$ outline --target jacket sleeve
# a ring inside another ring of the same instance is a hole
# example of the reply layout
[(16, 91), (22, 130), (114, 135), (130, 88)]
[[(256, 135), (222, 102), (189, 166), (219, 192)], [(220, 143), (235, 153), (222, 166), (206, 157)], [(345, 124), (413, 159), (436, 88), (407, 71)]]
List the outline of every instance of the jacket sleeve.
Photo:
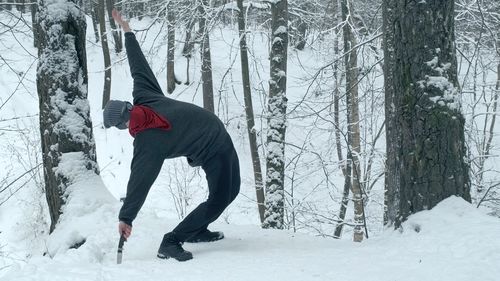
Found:
[(134, 103), (142, 98), (145, 98), (152, 95), (164, 95), (159, 84), (146, 59), (133, 32), (125, 32), (125, 44), (127, 55), (132, 77), (134, 81), (133, 90)]
[(131, 165), (131, 172), (127, 187), (127, 194), (119, 214), (119, 220), (131, 225), (145, 201), (148, 193), (150, 189), (157, 177), (160, 171), (164, 161), (164, 157), (159, 153), (147, 145), (136, 145), (134, 148), (134, 154)]

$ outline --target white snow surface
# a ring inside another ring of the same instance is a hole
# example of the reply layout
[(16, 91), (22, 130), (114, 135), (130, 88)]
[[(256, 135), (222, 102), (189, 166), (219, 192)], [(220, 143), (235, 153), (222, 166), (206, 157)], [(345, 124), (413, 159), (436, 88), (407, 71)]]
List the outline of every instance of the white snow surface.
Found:
[(118, 241), (113, 206), (95, 209), (94, 217), (89, 217), (89, 224), (80, 224), (75, 229), (82, 232), (94, 223), (99, 225), (98, 231), (88, 236), (85, 244), (78, 249), (72, 249), (57, 255), (52, 259), (47, 256), (33, 257), (28, 263), (16, 262), (0, 280), (75, 280), (218, 280), (382, 280), (416, 280), (467, 280), (496, 281), (500, 276), (500, 239), (500, 221), (482, 213), (460, 198), (450, 197), (430, 211), (424, 211), (412, 216), (404, 223), (402, 231), (387, 230), (381, 235), (358, 244), (345, 240), (326, 239), (277, 230), (262, 230), (255, 226), (216, 225), (215, 229), (224, 231), (227, 238), (216, 242), (200, 244), (185, 244), (185, 248), (193, 252), (194, 260), (180, 263), (174, 260), (159, 260), (155, 255), (165, 229), (173, 227), (176, 222), (149, 216), (139, 218), (132, 236), (125, 245), (122, 264), (116, 265), (116, 249)]

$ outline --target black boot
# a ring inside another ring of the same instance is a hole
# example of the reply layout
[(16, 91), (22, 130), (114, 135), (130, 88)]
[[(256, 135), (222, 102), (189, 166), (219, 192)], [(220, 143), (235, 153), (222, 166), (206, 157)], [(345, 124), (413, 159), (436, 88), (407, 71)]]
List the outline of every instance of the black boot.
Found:
[(211, 242), (223, 239), (225, 237), (224, 236), (223, 232), (212, 232), (207, 229), (206, 229), (195, 235), (186, 240), (186, 242), (192, 243), (205, 242)]
[(164, 259), (173, 258), (179, 261), (185, 261), (189, 260), (193, 258), (192, 253), (188, 251), (185, 251), (182, 247), (182, 242), (176, 239), (174, 233), (170, 232), (170, 233), (165, 234), (161, 243), (160, 247), (158, 251), (157, 257)]

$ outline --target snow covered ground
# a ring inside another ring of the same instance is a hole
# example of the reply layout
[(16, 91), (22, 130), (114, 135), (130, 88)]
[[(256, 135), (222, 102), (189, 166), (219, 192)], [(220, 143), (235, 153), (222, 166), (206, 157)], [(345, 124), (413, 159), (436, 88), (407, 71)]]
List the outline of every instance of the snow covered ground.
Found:
[[(403, 226), (403, 231), (382, 230), (380, 220), (383, 198), (380, 188), (372, 191), (370, 204), (367, 210), (370, 214), (370, 238), (359, 244), (351, 242), (347, 233), (341, 241), (288, 231), (265, 230), (258, 228), (258, 217), (243, 113), (236, 30), (214, 30), (212, 37), (215, 87), (217, 91), (216, 109), (228, 128), (239, 154), (242, 168), (242, 193), (211, 229), (224, 231), (226, 238), (217, 242), (205, 244), (185, 244), (185, 248), (193, 252), (194, 259), (185, 263), (156, 259), (156, 252), (163, 235), (177, 224), (180, 216), (196, 206), (207, 194), (202, 170), (190, 169), (183, 159), (167, 161), (134, 225), (133, 235), (125, 245), (122, 265), (116, 265), (117, 233), (117, 214), (120, 207), (119, 199), (125, 192), (132, 152), (132, 139), (127, 132), (102, 128), (101, 100), (103, 79), (102, 50), (94, 42), (90, 23), (87, 33), (87, 52), (89, 71), (89, 98), (101, 177), (89, 176), (84, 188), (76, 186), (71, 187), (86, 192), (69, 202), (63, 218), (65, 228), (59, 228), (51, 237), (47, 236), (47, 210), (36, 175), (0, 207), (0, 280), (103, 280), (218, 280), (376, 280), (387, 281), (436, 280), (451, 281), (461, 280), (500, 281), (500, 219), (489, 216), (458, 198), (449, 198), (433, 209), (412, 216)], [(11, 117), (34, 116), (0, 123), (0, 179), (13, 180), (19, 172), (38, 165), (40, 159), (35, 148), (39, 146), (37, 120), (38, 105), (35, 82), (36, 52), (28, 38), (19, 33), (15, 39), (8, 34), (1, 34), (0, 48), (9, 52), (3, 55), (17, 72), (7, 70), (0, 75), (0, 104), (8, 100), (0, 112), (0, 120)], [(308, 85), (302, 80), (321, 59), (318, 54), (304, 52), (297, 56), (292, 51), (288, 77), (290, 100), (301, 96)], [(268, 74), (266, 36), (255, 31), (250, 41), (252, 61), (262, 62), (251, 67), (255, 93), (261, 87), (267, 88)], [(113, 55), (112, 99), (130, 99), (131, 81), (127, 63), (123, 55)], [(199, 85), (198, 56), (194, 56), (190, 75), (193, 82), (191, 86), (180, 85), (174, 94), (175, 98), (201, 104), (201, 89)], [(167, 45), (161, 42), (152, 43), (154, 36), (137, 35), (158, 77), (164, 77), (165, 49), (155, 58), (155, 48)], [(319, 162), (312, 161), (298, 172), (302, 186), (315, 186), (317, 179), (313, 173)], [(305, 137), (299, 121), (291, 119), (293, 130), (289, 130), (291, 143)], [(257, 116), (261, 117), (266, 102), (256, 93), (254, 103)], [(184, 81), (185, 60), (180, 55), (176, 62), (177, 76)], [(320, 208), (330, 208), (335, 212), (339, 209), (328, 200), (318, 200)], [(181, 189), (189, 199), (187, 205), (174, 197)], [(78, 250), (65, 247), (83, 239), (87, 240)], [(147, 27), (148, 22), (132, 22), (135, 28)], [(342, 186), (341, 171), (332, 181)], [(9, 99), (2, 93), (16, 93)], [(23, 42), (24, 48), (19, 48), (18, 41)], [(30, 32), (19, 27), (26, 35)], [(24, 74), (27, 78), (19, 83)]]
[(226, 238), (220, 241), (202, 244), (185, 244), (185, 248), (193, 252), (194, 260), (182, 263), (172, 260), (159, 260), (155, 255), (165, 229), (173, 227), (176, 222), (148, 216), (140, 218), (132, 236), (125, 245), (122, 265), (116, 265), (116, 248), (118, 241), (114, 222), (109, 223), (77, 250), (68, 250), (52, 258), (40, 256), (34, 257), (27, 263), (18, 261), (9, 267), (0, 280), (30, 280), (37, 281), (72, 280), (76, 281), (85, 280), (208, 280), (329, 280), (412, 281), (433, 280), (496, 281), (500, 280), (500, 220), (484, 214), (459, 198), (454, 197), (446, 200), (433, 209), (412, 216), (403, 226), (403, 231), (386, 230), (383, 234), (358, 244), (345, 240), (326, 239), (282, 231), (260, 229), (255, 226), (237, 226), (217, 223), (215, 228), (225, 232)]

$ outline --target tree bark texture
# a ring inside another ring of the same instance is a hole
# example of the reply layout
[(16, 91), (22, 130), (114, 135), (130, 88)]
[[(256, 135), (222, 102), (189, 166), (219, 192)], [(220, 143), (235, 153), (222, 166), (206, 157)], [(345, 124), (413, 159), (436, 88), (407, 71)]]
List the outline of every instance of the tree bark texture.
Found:
[[(66, 187), (72, 184), (72, 175), (66, 172), (64, 165), (60, 165), (62, 160), (65, 155), (77, 153), (83, 155), (79, 164), (83, 167), (74, 167), (75, 169), (82, 168), (98, 172), (96, 161), (95, 148), (92, 132), (92, 126), (87, 98), (87, 70), (85, 44), (85, 33), (86, 27), (85, 16), (73, 1), (52, 1), (47, 4), (44, 0), (40, 0), (38, 7), (39, 45), (38, 53), (39, 57), (37, 76), (37, 89), (39, 97), (41, 142), (42, 146), (46, 196), (51, 218), (50, 233), (54, 230), (61, 214), (61, 209), (68, 194)], [(61, 9), (66, 4), (67, 10)]]
[(194, 42), (195, 40), (191, 38), (192, 34), (193, 28), (196, 22), (196, 18), (191, 18), (193, 19), (189, 20), (188, 24), (186, 27), (186, 32), (184, 45), (182, 51), (182, 55), (186, 58), (187, 62), (186, 73), (186, 80), (185, 84), (188, 85), (190, 84), (189, 73), (189, 67), (190, 61), (194, 47)]
[(173, 2), (169, 2), (167, 6), (167, 23), (168, 27), (167, 42), (167, 92), (172, 94), (175, 89), (176, 85), (175, 70), (175, 65), (174, 61), (175, 57), (175, 14)]
[(110, 100), (111, 82), (111, 61), (109, 47), (107, 37), (105, 17), (105, 0), (98, 0), (98, 5), (97, 7), (98, 11), (99, 24), (101, 37), (101, 41), (104, 59), (105, 75), (103, 90), (102, 110), (104, 109), (106, 104)]
[(285, 159), (286, 109), (287, 108), (286, 87), (287, 56), (288, 36), (288, 5), (287, 0), (280, 0), (271, 4), (272, 15), (271, 30), (270, 76), (268, 106), (268, 114), (266, 172), (266, 204), (265, 219), (263, 225), (264, 228), (275, 228), (280, 229), (284, 228), (284, 205), (285, 201), (284, 192)]
[(457, 66), (454, 41), (454, 0), (405, 1), (393, 0), (384, 0), (385, 65), (387, 134), (388, 151), (387, 152), (386, 193), (387, 208), (386, 219), (388, 224), (398, 227), (410, 214), (431, 208), (444, 199), (452, 195), (458, 195), (470, 202), (470, 193), (469, 170), (464, 138), (464, 118), (461, 113), (458, 95)]
[(347, 118), (347, 129), (348, 149), (349, 150), (347, 161), (352, 162), (352, 185), (351, 187), (353, 195), (354, 215), (354, 235), (353, 239), (356, 243), (362, 241), (364, 233), (362, 228), (364, 222), (362, 194), (360, 182), (362, 178), (361, 173), (359, 157), (361, 151), (360, 138), (359, 115), (358, 88), (358, 76), (359, 72), (357, 64), (357, 49), (355, 49), (357, 42), (352, 29), (354, 25), (352, 21), (352, 5), (350, 1), (346, 0), (342, 0), (341, 3), (343, 26), (344, 52), (350, 51), (344, 58), (346, 73), (346, 96)]
[(96, 43), (100, 42), (99, 41), (99, 34), (98, 21), (99, 23), (98, 16), (98, 10), (97, 8), (98, 6), (94, 0), (92, 0), (91, 3), (90, 10), (93, 27), (95, 38)]
[[(339, 108), (341, 77), (339, 77), (340, 67), (340, 62), (336, 62), (334, 66), (334, 71), (335, 85), (333, 101), (334, 103), (334, 111), (335, 137), (338, 158), (341, 165), (342, 172), (344, 176), (344, 185), (342, 195), (341, 204), (339, 212), (339, 218), (334, 233), (334, 238), (338, 239), (341, 238), (342, 233), (345, 222), (345, 218), (349, 201), (349, 195), (352, 188), (351, 173), (352, 172), (351, 161), (344, 161), (343, 156), (341, 142), (340, 113)], [(343, 21), (341, 6), (341, 0), (336, 0), (337, 16), (336, 15), (337, 25), (340, 26)], [(335, 36), (334, 41), (334, 51), (335, 57), (338, 57), (340, 53), (339, 46), (339, 36)], [(347, 153), (347, 159), (353, 159), (350, 155), (350, 151), (348, 148)]]
[(240, 53), (242, 73), (243, 88), (247, 125), (253, 168), (257, 202), (260, 220), (262, 224), (264, 222), (265, 204), (265, 197), (260, 158), (258, 150), (257, 139), (255, 128), (255, 123), (252, 99), (249, 72), (249, 67), (247, 47), (246, 36), (245, 15), (245, 11), (243, 5), (243, 0), (237, 0), (237, 6), (239, 10), (238, 17), (238, 24), (240, 40)]
[(386, 143), (385, 183), (384, 186), (384, 224), (388, 225), (390, 216), (392, 223), (397, 216), (397, 211), (400, 199), (400, 176), (395, 176), (400, 174), (400, 164), (401, 159), (398, 153), (401, 148), (401, 139), (396, 104), (400, 104), (400, 95), (395, 95), (394, 82), (394, 73), (396, 60), (393, 47), (395, 43), (394, 38), (393, 24), (396, 18), (392, 11), (396, 9), (395, 1), (383, 1), (383, 30), (384, 38), (383, 42), (384, 58), (384, 76), (385, 98)]
[[(352, 182), (351, 178), (352, 168), (350, 161), (347, 162), (343, 171), (345, 171), (345, 175), (344, 184), (341, 203), (339, 214), (339, 221), (335, 229), (334, 234), (334, 238), (340, 239), (342, 234), (344, 223), (345, 225), (345, 218), (349, 201), (349, 193), (352, 188)], [(350, 150), (348, 150), (347, 159), (353, 158), (350, 154)]]
[(35, 0), (30, 0), (32, 1), (30, 7), (32, 22), (32, 29), (34, 41), (33, 40), (34, 46), (34, 47), (38, 47), (39, 42), (39, 33), (38, 29), (39, 27), (36, 19), (37, 7), (37, 1)]
[(212, 74), (211, 57), (210, 46), (209, 33), (209, 29), (207, 25), (208, 17), (205, 7), (208, 7), (208, 1), (203, 0), (198, 9), (199, 9), (200, 13), (199, 28), (202, 33), (202, 41), (200, 45), (200, 50), (202, 63), (201, 70), (202, 74), (203, 90), (203, 107), (211, 112), (215, 112), (214, 105), (214, 98), (213, 87)]

